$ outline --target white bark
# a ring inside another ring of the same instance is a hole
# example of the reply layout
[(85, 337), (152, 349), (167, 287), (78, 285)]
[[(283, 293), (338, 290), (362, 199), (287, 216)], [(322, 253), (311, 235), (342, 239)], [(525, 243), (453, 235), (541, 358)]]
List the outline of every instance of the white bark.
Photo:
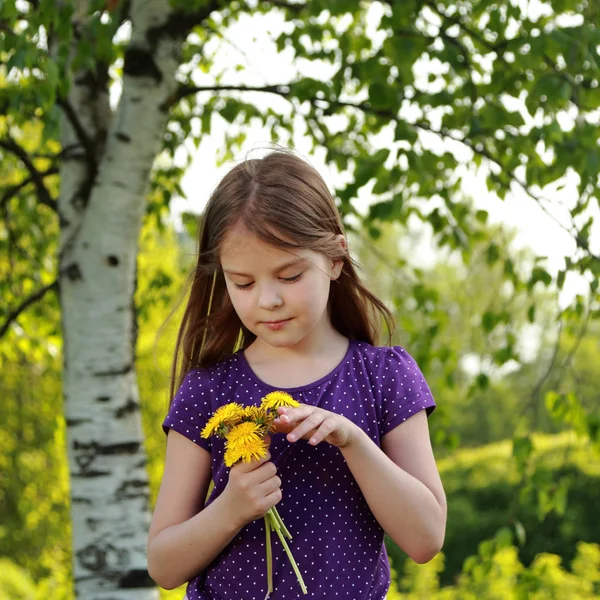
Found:
[[(69, 101), (91, 140), (103, 127), (109, 130), (106, 145), (98, 154), (98, 172), (91, 192), (78, 205), (76, 199), (90, 172), (82, 160), (68, 160), (63, 167), (59, 208), (63, 225), (61, 231), (60, 282), (65, 361), (64, 380), (72, 502), (74, 571), (77, 598), (92, 600), (146, 599), (159, 597), (146, 572), (146, 540), (148, 520), (148, 485), (135, 370), (135, 317), (133, 298), (135, 289), (137, 242), (144, 212), (150, 171), (159, 148), (168, 115), (159, 107), (173, 93), (182, 37), (166, 35), (152, 38), (147, 32), (165, 25), (172, 10), (166, 0), (132, 0), (133, 33), (130, 46), (138, 60), (127, 63), (121, 100), (108, 129), (108, 98), (86, 98), (85, 87), (75, 85)], [(62, 142), (66, 146), (74, 140), (74, 129), (65, 123)]]

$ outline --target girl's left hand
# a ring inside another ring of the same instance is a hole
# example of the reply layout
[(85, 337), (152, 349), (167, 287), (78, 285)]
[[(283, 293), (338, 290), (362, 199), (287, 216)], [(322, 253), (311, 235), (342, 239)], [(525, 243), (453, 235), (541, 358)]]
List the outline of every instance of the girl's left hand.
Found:
[(287, 433), (288, 442), (294, 442), (300, 439), (306, 439), (313, 446), (324, 440), (334, 446), (342, 448), (348, 445), (357, 435), (359, 429), (355, 424), (345, 417), (317, 407), (302, 404), (298, 407), (294, 408), (279, 407), (278, 412), (279, 416), (274, 422), (278, 433)]

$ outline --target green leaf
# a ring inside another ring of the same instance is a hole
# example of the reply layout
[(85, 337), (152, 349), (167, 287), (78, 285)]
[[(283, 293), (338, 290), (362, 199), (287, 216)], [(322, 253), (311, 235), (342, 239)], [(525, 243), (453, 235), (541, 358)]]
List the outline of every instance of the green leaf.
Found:
[(500, 250), (498, 245), (493, 241), (488, 247), (486, 253), (486, 257), (488, 265), (493, 265), (499, 259), (500, 255)]
[(513, 450), (512, 455), (516, 460), (520, 470), (522, 471), (529, 459), (533, 451), (534, 447), (532, 442), (529, 436), (513, 437)]

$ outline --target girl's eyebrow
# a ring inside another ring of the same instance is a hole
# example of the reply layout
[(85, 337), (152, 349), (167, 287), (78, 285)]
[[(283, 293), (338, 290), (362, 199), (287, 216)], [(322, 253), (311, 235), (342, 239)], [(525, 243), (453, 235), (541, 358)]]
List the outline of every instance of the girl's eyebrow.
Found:
[[(293, 266), (303, 262), (307, 262), (305, 258), (300, 257), (293, 260), (283, 264), (277, 267), (272, 272), (275, 273), (282, 271), (291, 266)], [(245, 273), (239, 272), (224, 268), (223, 271), (230, 275), (236, 275), (246, 277), (250, 277), (252, 276)]]

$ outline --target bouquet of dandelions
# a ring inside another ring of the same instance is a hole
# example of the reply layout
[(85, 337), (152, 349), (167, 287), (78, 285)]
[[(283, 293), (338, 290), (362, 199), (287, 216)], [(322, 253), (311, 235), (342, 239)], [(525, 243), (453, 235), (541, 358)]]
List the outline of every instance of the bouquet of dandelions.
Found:
[[(262, 398), (261, 405), (244, 407), (236, 403), (230, 403), (218, 408), (209, 420), (201, 433), (202, 438), (208, 438), (213, 435), (226, 439), (224, 462), (229, 468), (240, 461), (248, 462), (262, 458), (267, 455), (267, 446), (265, 440), (267, 433), (276, 431), (273, 425), (279, 407), (296, 407), (300, 404), (284, 391), (274, 391)], [(285, 526), (275, 506), (273, 506), (264, 517), (266, 532), (266, 552), (268, 589), (266, 599), (273, 591), (271, 536), (271, 531), (275, 531), (282, 544), (304, 594), (307, 594), (307, 589), (285, 538), (292, 539), (291, 535)]]

